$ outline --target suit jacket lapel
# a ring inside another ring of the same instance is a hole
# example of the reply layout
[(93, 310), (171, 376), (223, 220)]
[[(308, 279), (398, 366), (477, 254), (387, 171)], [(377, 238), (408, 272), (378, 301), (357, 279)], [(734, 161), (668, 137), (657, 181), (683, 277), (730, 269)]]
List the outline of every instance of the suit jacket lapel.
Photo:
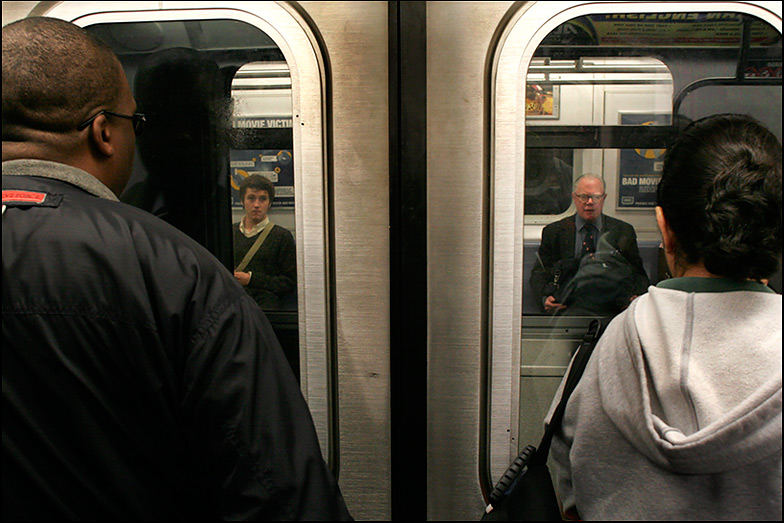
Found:
[(575, 216), (571, 216), (562, 222), (563, 226), (561, 240), (561, 252), (565, 254), (564, 258), (575, 258), (575, 235), (576, 233)]
[(602, 233), (603, 239), (603, 243), (607, 244), (608, 243), (615, 248), (617, 248), (618, 223), (610, 219), (610, 217), (603, 215), (603, 229)]

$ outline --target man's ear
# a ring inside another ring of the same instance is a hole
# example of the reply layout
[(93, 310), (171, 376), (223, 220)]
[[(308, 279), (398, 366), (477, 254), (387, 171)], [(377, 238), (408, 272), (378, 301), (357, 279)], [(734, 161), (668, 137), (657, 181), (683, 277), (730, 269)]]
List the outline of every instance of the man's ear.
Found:
[(89, 130), (89, 139), (94, 150), (100, 155), (107, 158), (113, 156), (114, 152), (113, 136), (111, 127), (106, 116), (102, 114), (97, 117), (90, 125)]

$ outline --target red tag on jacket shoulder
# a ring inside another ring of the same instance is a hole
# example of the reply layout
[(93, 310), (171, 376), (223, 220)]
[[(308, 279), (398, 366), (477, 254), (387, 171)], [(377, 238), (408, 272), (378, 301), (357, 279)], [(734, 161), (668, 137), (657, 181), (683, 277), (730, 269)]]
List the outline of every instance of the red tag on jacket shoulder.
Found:
[(21, 203), (40, 204), (45, 201), (47, 194), (45, 193), (17, 190), (2, 190), (2, 199), (3, 203)]
[(31, 205), (47, 207), (58, 207), (62, 199), (62, 195), (54, 195), (43, 192), (23, 190), (4, 190), (2, 192), (2, 201), (3, 205), (18, 206), (31, 206)]

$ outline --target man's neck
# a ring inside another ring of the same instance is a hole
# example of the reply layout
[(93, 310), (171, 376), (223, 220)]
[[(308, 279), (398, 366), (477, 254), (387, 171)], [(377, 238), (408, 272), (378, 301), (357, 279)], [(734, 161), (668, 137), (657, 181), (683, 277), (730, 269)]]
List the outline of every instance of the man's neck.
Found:
[(44, 141), (2, 141), (2, 161), (21, 160), (39, 160), (57, 163), (77, 168), (91, 175), (110, 190), (118, 199), (123, 190), (125, 183), (121, 184), (112, 174), (112, 170), (103, 165), (92, 156), (86, 153), (86, 148), (75, 145), (71, 146), (61, 145), (57, 142), (51, 143)]
[(583, 218), (577, 214), (575, 214), (576, 225), (577, 224), (581, 226), (587, 224), (591, 224), (595, 226), (599, 227), (602, 222), (603, 214), (599, 214), (594, 220), (587, 220)]
[(244, 227), (247, 231), (249, 231), (254, 227), (263, 221), (263, 219), (257, 222), (253, 221), (251, 217), (250, 216), (246, 214), (243, 219), (243, 223)]
[(257, 234), (266, 227), (269, 222), (269, 217), (265, 216), (264, 220), (259, 221), (254, 223), (253, 219), (246, 219), (248, 216), (244, 216), (240, 223), (240, 232), (244, 234), (245, 236), (250, 237), (253, 235)]
[(94, 195), (114, 201), (118, 200), (117, 196), (104, 184), (94, 176), (87, 172), (72, 165), (48, 160), (30, 159), (17, 159), (2, 161), (3, 176), (30, 176), (60, 180), (80, 188)]

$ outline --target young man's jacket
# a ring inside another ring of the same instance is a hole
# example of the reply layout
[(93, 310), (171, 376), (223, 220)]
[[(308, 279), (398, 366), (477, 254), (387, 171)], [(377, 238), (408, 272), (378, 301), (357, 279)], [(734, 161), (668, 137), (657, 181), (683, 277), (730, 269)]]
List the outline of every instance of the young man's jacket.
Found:
[(321, 455), (312, 420), (297, 383), (264, 315), (227, 269), (197, 243), (154, 216), (117, 201), (105, 186), (83, 171), (53, 162), (20, 160), (3, 163), (2, 288), (2, 364), (3, 396), (2, 519), (214, 520), (223, 519), (350, 519), (338, 488)]
[(782, 508), (782, 297), (760, 283), (713, 278), (675, 278), (658, 283), (610, 323), (595, 349), (581, 379), (568, 402), (561, 431), (555, 434), (551, 449), (558, 494), (566, 511), (575, 510), (584, 520), (781, 520)]
[[(296, 263), (295, 242), (292, 233), (285, 228), (270, 223), (267, 227), (272, 227), (264, 242), (247, 265), (245, 271), (251, 273), (251, 279), (245, 289), (263, 310), (280, 310), (284, 304), (293, 302), (296, 309)], [(242, 233), (238, 222), (233, 224), (234, 258), (235, 264), (239, 264), (254, 244), (263, 231), (249, 238)]]

